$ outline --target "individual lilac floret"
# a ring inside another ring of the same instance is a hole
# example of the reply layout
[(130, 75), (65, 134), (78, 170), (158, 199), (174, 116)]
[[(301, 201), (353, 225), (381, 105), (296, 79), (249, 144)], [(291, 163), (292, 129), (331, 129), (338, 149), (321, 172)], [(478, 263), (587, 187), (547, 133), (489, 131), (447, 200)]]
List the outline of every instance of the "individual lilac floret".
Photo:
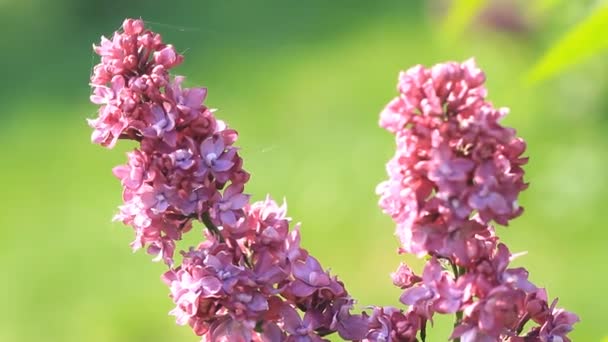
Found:
[(398, 269), (393, 273), (391, 275), (394, 285), (403, 289), (409, 288), (418, 282), (422, 281), (422, 278), (414, 274), (410, 267), (406, 263), (401, 263)]
[(189, 118), (195, 118), (198, 112), (204, 109), (202, 104), (207, 95), (207, 88), (183, 88), (181, 84), (184, 82), (185, 78), (177, 75), (165, 90), (166, 95), (176, 106), (179, 111)]
[(356, 315), (351, 314), (351, 312), (355, 303), (351, 298), (343, 297), (336, 300), (328, 311), (332, 313), (332, 324), (329, 326), (331, 330), (337, 330), (342, 339), (351, 341), (363, 339), (367, 334), (369, 329), (369, 319), (366, 314)]
[(372, 314), (369, 320), (368, 332), (363, 342), (386, 342), (390, 341), (411, 342), (418, 342), (417, 335), (424, 319), (411, 310), (405, 313), (398, 309), (393, 307), (374, 307)]
[(234, 164), (232, 160), (236, 151), (233, 149), (226, 150), (223, 139), (219, 137), (210, 137), (201, 143), (200, 148), (200, 153), (202, 157), (202, 161), (199, 166), (198, 174), (202, 175), (206, 175), (211, 172), (215, 175), (229, 170)]
[(330, 277), (315, 258), (309, 256), (303, 261), (298, 261), (293, 264), (292, 268), (295, 279), (290, 285), (289, 293), (297, 297), (307, 298), (317, 291), (321, 291), (325, 292), (331, 296), (339, 296), (344, 293), (344, 289), (342, 285)]
[(573, 330), (573, 325), (580, 321), (579, 317), (575, 314), (560, 308), (555, 308), (557, 301), (556, 299), (551, 306), (551, 314), (546, 321), (541, 327), (538, 335), (541, 341), (558, 341), (569, 342), (571, 341), (566, 335)]
[(315, 331), (319, 327), (313, 317), (312, 311), (305, 314), (301, 319), (296, 310), (289, 306), (284, 306), (281, 314), (283, 318), (283, 328), (288, 334), (287, 342), (319, 342), (326, 341), (319, 336)]
[(507, 341), (514, 342), (533, 342), (556, 341), (569, 342), (572, 340), (566, 335), (573, 330), (573, 325), (580, 321), (579, 316), (560, 308), (556, 308), (557, 300), (556, 298), (550, 306), (547, 302), (547, 295), (545, 289), (540, 289), (535, 293), (529, 294), (526, 300), (526, 305), (527, 315), (518, 323), (521, 329), (529, 319), (540, 325), (531, 328), (524, 336), (516, 336), (512, 337)]
[(263, 341), (259, 334), (254, 331), (255, 327), (253, 322), (245, 320), (246, 321), (236, 320), (229, 316), (222, 316), (212, 322), (206, 332), (201, 337), (201, 342), (252, 342)]
[(132, 190), (136, 190), (140, 188), (143, 183), (152, 181), (155, 177), (154, 171), (149, 169), (150, 167), (150, 159), (148, 155), (139, 150), (135, 150), (127, 154), (128, 158), (128, 164), (118, 166), (113, 169), (113, 174), (120, 179), (123, 186)]
[(180, 149), (170, 154), (170, 157), (175, 166), (183, 170), (187, 170), (191, 168), (196, 162), (194, 158), (193, 159), (193, 154), (191, 150), (187, 149)]
[(158, 138), (163, 140), (168, 144), (173, 147), (175, 146), (177, 138), (177, 133), (175, 130), (175, 123), (178, 114), (169, 106), (165, 106), (158, 104), (153, 104), (150, 106), (146, 106), (144, 113), (144, 118), (148, 126), (141, 130), (143, 135), (147, 137)]
[(400, 299), (401, 302), (408, 305), (412, 305), (417, 314), (426, 319), (431, 320), (434, 313), (454, 313), (459, 310), (463, 299), (463, 291), (457, 287), (453, 279), (449, 276), (447, 272), (443, 271), (441, 266), (437, 260), (433, 257), (427, 264), (424, 270), (421, 283), (404, 291)]
[(524, 306), (525, 292), (503, 285), (495, 288), (484, 298), (467, 306), (464, 312), (464, 323), (455, 329), (452, 337), (461, 337), (467, 341), (499, 340), (500, 336), (509, 336), (516, 335), (519, 321), (524, 314)]
[(249, 196), (242, 193), (243, 189), (243, 184), (233, 184), (226, 188), (221, 198), (215, 202), (214, 209), (214, 213), (221, 223), (221, 225), (226, 225), (230, 226), (235, 225), (238, 219), (243, 216), (243, 209), (249, 200)]

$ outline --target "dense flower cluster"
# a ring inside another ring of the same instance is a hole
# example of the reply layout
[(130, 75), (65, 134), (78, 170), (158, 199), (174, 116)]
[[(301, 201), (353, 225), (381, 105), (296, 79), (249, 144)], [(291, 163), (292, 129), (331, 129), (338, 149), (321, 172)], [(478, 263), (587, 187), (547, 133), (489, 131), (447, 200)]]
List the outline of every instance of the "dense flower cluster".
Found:
[[(524, 143), (513, 130), (498, 123), (508, 110), (495, 108), (485, 100), (484, 75), (472, 62), (439, 64), (428, 70), (419, 65), (400, 75), (399, 96), (381, 113), (381, 125), (396, 135), (397, 153), (388, 164), (389, 179), (378, 186), (381, 208), (395, 220), (402, 251), (429, 258), (421, 276), (402, 263), (392, 276), (393, 283), (404, 291), (399, 300), (409, 308), (369, 307), (367, 312), (352, 314), (354, 303), (341, 281), (331, 275), (300, 244), (299, 226), (291, 227), (285, 204), (279, 205), (269, 197), (253, 204), (243, 190), (249, 178), (235, 144), (238, 135), (204, 105), (207, 89), (182, 87), (185, 78), (168, 73), (184, 59), (171, 45), (164, 44), (160, 35), (146, 29), (142, 20), (128, 18), (110, 40), (105, 38), (93, 50), (102, 57), (91, 77), (92, 92), (91, 101), (100, 106), (98, 116), (88, 122), (94, 130), (91, 141), (112, 149), (119, 139), (135, 140), (139, 146), (128, 154), (128, 162), (112, 170), (123, 186), (123, 203), (116, 218), (135, 229), (134, 250), (144, 247), (170, 268), (162, 277), (176, 306), (171, 312), (181, 326), (188, 324), (203, 341), (270, 341), (285, 342), (328, 341), (323, 337), (336, 332), (343, 340), (370, 342), (405, 342), (425, 340), (427, 322), (432, 323), (434, 314), (456, 313), (457, 320), (451, 339), (469, 341), (565, 341), (578, 317), (549, 303), (546, 292), (529, 282), (526, 269), (507, 267), (513, 256), (497, 238), (492, 223), (505, 224), (523, 212), (517, 203), (518, 194), (527, 187), (523, 180)], [(175, 258), (176, 243), (197, 221), (205, 225), (204, 241)], [(529, 321), (537, 323), (527, 332), (522, 332)]]
[[(163, 43), (160, 35), (145, 29), (143, 20), (127, 19), (111, 40), (104, 38), (94, 49), (101, 57), (101, 63), (95, 67), (91, 80), (93, 91), (91, 101), (100, 106), (98, 117), (88, 121), (93, 130), (92, 141), (112, 149), (119, 138), (139, 141), (139, 147), (128, 154), (128, 163), (112, 170), (123, 186), (123, 204), (116, 219), (132, 226), (137, 234), (132, 246), (135, 250), (147, 246), (148, 252), (165, 261), (171, 268), (162, 278), (170, 287), (176, 307), (171, 313), (176, 316), (178, 324), (189, 324), (204, 341), (321, 341), (323, 336), (337, 332), (345, 339), (360, 340), (367, 334), (367, 315), (350, 315), (354, 302), (349, 296), (342, 282), (323, 269), (317, 260), (301, 248), (298, 227), (290, 231), (285, 205), (280, 206), (270, 199), (250, 204), (248, 195), (243, 194), (245, 182), (250, 178), (234, 145), (238, 133), (229, 128), (203, 104), (207, 92), (205, 88), (182, 88), (183, 77), (169, 75), (169, 71), (184, 59), (172, 46)], [(175, 241), (192, 228), (193, 221), (202, 221), (207, 228), (205, 241), (185, 253), (180, 266), (174, 266)], [(302, 319), (297, 311), (305, 313)]]
[(92, 141), (110, 148), (121, 138), (139, 141), (141, 147), (128, 154), (128, 164), (114, 168), (113, 172), (122, 181), (124, 202), (116, 219), (132, 226), (137, 234), (132, 246), (135, 250), (148, 245), (148, 251), (172, 265), (176, 239), (180, 240), (183, 233), (191, 228), (192, 221), (207, 215), (217, 224), (235, 224), (238, 218), (243, 216), (243, 208), (250, 198), (241, 192), (250, 175), (242, 169), (242, 161), (233, 145), (237, 138), (237, 133), (215, 118), (211, 110), (202, 104), (208, 91), (204, 88), (182, 88), (183, 77), (171, 77), (168, 71), (182, 61), (183, 57), (175, 51), (174, 46), (164, 44), (160, 35), (145, 29), (142, 20), (127, 19), (123, 24), (123, 32), (116, 32), (111, 41), (103, 37), (100, 46), (94, 46), (95, 52), (101, 56), (101, 63), (95, 67), (91, 80), (93, 88), (92, 102), (100, 105), (98, 117), (88, 121), (94, 129)]
[[(431, 321), (434, 313), (455, 313), (459, 315), (452, 337), (470, 341), (495, 341), (507, 339), (514, 341), (569, 341), (566, 335), (578, 319), (575, 315), (548, 305), (546, 293), (528, 281), (528, 272), (522, 268), (507, 268), (512, 257), (506, 246), (498, 242), (492, 222), (504, 225), (524, 211), (517, 203), (518, 194), (528, 186), (523, 180), (523, 171), (525, 143), (515, 135), (515, 130), (502, 126), (499, 121), (509, 112), (506, 108), (495, 109), (486, 99), (485, 76), (472, 59), (461, 64), (453, 62), (436, 65), (429, 69), (416, 66), (400, 74), (398, 86), (399, 96), (390, 102), (381, 114), (380, 125), (396, 136), (397, 152), (387, 165), (389, 179), (378, 186), (381, 207), (397, 224), (396, 234), (401, 241), (401, 251), (429, 257), (421, 278), (403, 265), (393, 274), (394, 284), (405, 290), (399, 300), (426, 321)], [(531, 320), (540, 325), (522, 336), (524, 325)]]
[[(226, 227), (221, 231), (223, 242), (211, 236), (196, 248), (184, 253), (184, 260), (181, 266), (166, 273), (163, 278), (171, 289), (171, 295), (177, 306), (172, 312), (180, 324), (190, 324), (196, 333), (204, 336), (206, 341), (219, 341), (230, 334), (230, 341), (248, 341), (265, 339), (271, 341), (296, 341), (321, 340), (321, 336), (337, 331), (344, 339), (361, 339), (367, 331), (366, 317), (361, 315), (351, 315), (349, 311), (353, 304), (342, 283), (323, 269), (317, 260), (300, 247), (299, 228), (289, 230), (289, 220), (286, 216), (286, 210), (268, 197), (265, 201), (254, 203), (245, 207), (246, 215), (233, 227)], [(297, 313), (296, 308), (306, 313), (302, 319)]]

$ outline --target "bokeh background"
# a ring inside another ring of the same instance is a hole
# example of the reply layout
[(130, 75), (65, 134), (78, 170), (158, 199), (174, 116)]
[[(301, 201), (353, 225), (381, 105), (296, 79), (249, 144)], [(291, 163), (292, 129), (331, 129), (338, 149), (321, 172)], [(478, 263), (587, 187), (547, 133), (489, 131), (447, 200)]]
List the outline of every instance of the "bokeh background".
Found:
[[(188, 77), (188, 86), (203, 85), (210, 89), (207, 104), (220, 109), (217, 115), (239, 131), (245, 166), (253, 175), (247, 190), (257, 200), (269, 193), (276, 199), (287, 198), (290, 216), (303, 223), (303, 245), (343, 279), (359, 304), (398, 305), (399, 290), (392, 286), (389, 275), (403, 259), (420, 266), (420, 261), (397, 254), (392, 222), (378, 210), (374, 187), (385, 177), (384, 165), (394, 151), (391, 135), (377, 127), (378, 112), (394, 96), (397, 72), (418, 63), (428, 65), (447, 60), (461, 61), (474, 55), (488, 76), (489, 98), (498, 106), (508, 106), (512, 110), (505, 122), (529, 142), (527, 180), (532, 184), (520, 199), (527, 212), (498, 233), (513, 251), (529, 251), (515, 263), (529, 268), (532, 280), (560, 299), (560, 305), (578, 313), (583, 320), (572, 334), (573, 341), (598, 341), (608, 336), (607, 315), (607, 190), (608, 66), (600, 37), (607, 37), (604, 2), (583, 0), (501, 1), (462, 1), (467, 5), (451, 6), (449, 1), (316, 1), (166, 1), (0, 0), (0, 76), (1, 219), (0, 225), (0, 341), (197, 341), (188, 327), (178, 327), (167, 313), (173, 305), (159, 276), (166, 269), (143, 252), (132, 254), (128, 246), (133, 231), (110, 221), (120, 201), (120, 183), (110, 174), (111, 167), (124, 162), (128, 143), (109, 151), (92, 144), (85, 119), (95, 116), (95, 106), (89, 103), (88, 77), (96, 59), (90, 47), (103, 34), (110, 35), (126, 17), (141, 17), (186, 55), (186, 61), (176, 71)], [(428, 340), (445, 341), (453, 318), (439, 319)], [(181, 248), (194, 244), (200, 236), (192, 231)]]

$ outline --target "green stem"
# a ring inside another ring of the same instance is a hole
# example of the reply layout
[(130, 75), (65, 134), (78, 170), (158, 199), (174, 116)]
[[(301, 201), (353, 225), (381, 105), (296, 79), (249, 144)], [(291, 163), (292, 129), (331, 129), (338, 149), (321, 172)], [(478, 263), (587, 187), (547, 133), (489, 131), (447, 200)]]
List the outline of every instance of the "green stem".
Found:
[[(455, 320), (454, 327), (457, 327), (460, 323), (462, 320), (463, 316), (463, 312), (461, 311), (457, 311), (455, 315)], [(454, 339), (455, 342), (460, 342), (460, 337)]]
[(220, 242), (224, 243), (224, 239), (219, 230), (217, 226), (215, 226), (210, 217), (208, 212), (206, 212), (201, 215), (201, 219), (204, 224), (210, 232), (218, 238)]
[[(454, 262), (451, 262), (452, 268), (454, 273), (454, 277), (455, 281), (459, 279), (458, 278), (466, 273), (466, 268), (457, 266)], [(456, 327), (461, 323), (463, 316), (463, 312), (458, 310), (455, 314), (455, 318), (454, 327)], [(461, 341), (460, 337), (454, 338), (454, 342), (459, 342)]]
[(530, 318), (530, 316), (527, 312), (524, 317), (521, 319), (519, 323), (516, 331), (518, 336), (521, 333), (525, 325), (529, 320)]
[(450, 260), (450, 265), (451, 263), (453, 273), (454, 275), (454, 279), (457, 280), (459, 276), (459, 269), (457, 265)]
[(421, 324), (420, 337), (422, 342), (425, 342), (426, 340), (426, 321), (427, 320), (423, 319)]

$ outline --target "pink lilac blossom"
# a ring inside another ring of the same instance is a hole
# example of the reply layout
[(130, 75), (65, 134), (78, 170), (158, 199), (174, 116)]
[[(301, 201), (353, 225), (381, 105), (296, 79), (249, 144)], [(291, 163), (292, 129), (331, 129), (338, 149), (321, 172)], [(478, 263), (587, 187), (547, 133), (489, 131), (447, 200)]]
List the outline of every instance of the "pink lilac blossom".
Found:
[(461, 307), (463, 296), (463, 290), (456, 286), (454, 279), (445, 271), (435, 257), (427, 263), (423, 273), (422, 280), (419, 284), (413, 286), (406, 289), (399, 300), (404, 304), (412, 306), (418, 314), (428, 320), (432, 320), (433, 313), (455, 313)]
[[(289, 218), (285, 216), (285, 205), (280, 206), (268, 197), (265, 201), (246, 205), (245, 214), (234, 227), (221, 227), (220, 233), (224, 242), (209, 233), (205, 242), (183, 254), (184, 258), (181, 266), (167, 271), (163, 277), (171, 290), (171, 296), (177, 307), (170, 313), (176, 316), (178, 324), (189, 324), (197, 334), (213, 342), (224, 332), (217, 326), (230, 326), (231, 335), (236, 333), (232, 321), (240, 322), (238, 335), (249, 341), (255, 336), (262, 339), (268, 334), (280, 337), (279, 341), (323, 341), (322, 336), (336, 332), (345, 339), (361, 340), (367, 332), (367, 316), (350, 314), (354, 303), (339, 280), (329, 275), (307, 251), (299, 247), (299, 234), (297, 228), (289, 232)], [(256, 329), (252, 327), (264, 327), (264, 323), (270, 331)], [(297, 313), (298, 308), (305, 315), (301, 318)]]
[[(249, 179), (235, 145), (238, 135), (203, 104), (208, 89), (183, 87), (184, 77), (170, 75), (169, 71), (183, 61), (183, 57), (158, 34), (146, 29), (141, 19), (126, 19), (120, 31), (93, 48), (102, 61), (93, 69), (91, 101), (99, 106), (98, 116), (90, 121), (93, 142), (112, 149), (119, 139), (134, 140), (140, 145), (127, 155), (128, 162), (113, 169), (123, 188), (123, 202), (115, 219), (133, 227), (136, 236), (131, 248), (144, 248), (170, 267), (161, 278), (169, 287), (177, 324), (188, 325), (204, 341), (326, 341), (325, 336), (336, 333), (344, 340), (373, 342), (425, 340), (427, 322), (432, 323), (434, 314), (456, 313), (457, 319), (451, 339), (469, 341), (564, 341), (579, 317), (548, 303), (546, 291), (530, 283), (525, 268), (507, 268), (513, 256), (497, 238), (492, 223), (505, 225), (524, 210), (517, 205), (518, 194), (528, 186), (523, 180), (525, 143), (509, 128), (499, 125), (507, 110), (494, 108), (486, 99), (485, 76), (473, 61), (439, 64), (429, 69), (417, 66), (400, 75), (398, 89), (401, 94), (382, 111), (380, 125), (396, 136), (397, 154), (387, 165), (389, 179), (378, 186), (381, 208), (395, 220), (402, 252), (429, 257), (421, 277), (403, 263), (392, 276), (394, 285), (404, 290), (399, 300), (409, 307), (406, 311), (391, 307), (369, 307), (370, 313), (352, 314), (355, 303), (342, 282), (322, 267), (318, 260), (300, 246), (299, 223), (291, 227), (285, 204), (280, 205), (270, 198), (252, 203), (243, 190)], [(176, 266), (175, 243), (199, 221), (205, 225), (204, 242), (181, 253), (181, 263)], [(524, 326), (531, 321), (538, 325), (523, 333)]]
[[(249, 195), (242, 193), (250, 175), (242, 168), (243, 163), (235, 146), (238, 134), (215, 116), (203, 103), (207, 94), (206, 88), (184, 88), (184, 77), (170, 75), (169, 70), (182, 62), (183, 58), (172, 46), (164, 43), (160, 35), (146, 29), (141, 19), (127, 19), (111, 39), (104, 38), (94, 49), (101, 57), (101, 63), (95, 67), (91, 79), (93, 90), (90, 101), (101, 106), (97, 118), (88, 121), (93, 129), (92, 141), (108, 148), (113, 148), (119, 139), (135, 140), (140, 146), (127, 154), (128, 162), (112, 170), (123, 186), (123, 202), (115, 219), (134, 227), (136, 237), (131, 246), (135, 249), (147, 247), (148, 252), (171, 267), (162, 278), (169, 287), (175, 307), (171, 312), (179, 325), (188, 324), (203, 341), (327, 341), (322, 337), (335, 332), (347, 340), (362, 340), (368, 330), (366, 314), (350, 314), (354, 304), (341, 281), (324, 269), (316, 259), (300, 247), (299, 224), (290, 230), (290, 220), (286, 215), (286, 204), (279, 205), (269, 197), (259, 202), (249, 204)], [(206, 226), (205, 241), (181, 254), (181, 263), (177, 267), (174, 255), (176, 244), (197, 220)]]
[(374, 307), (369, 321), (368, 332), (363, 342), (385, 342), (389, 341), (402, 342), (414, 342), (418, 341), (417, 336), (423, 322), (420, 317), (412, 311), (405, 312), (393, 307)]
[[(518, 194), (527, 188), (522, 167), (527, 161), (524, 141), (515, 135), (515, 130), (501, 125), (500, 121), (509, 111), (505, 108), (496, 109), (486, 99), (485, 76), (472, 59), (463, 63), (449, 62), (428, 68), (418, 65), (400, 74), (398, 85), (399, 96), (391, 101), (380, 114), (380, 125), (396, 136), (396, 155), (387, 164), (388, 179), (377, 187), (380, 207), (395, 220), (401, 252), (429, 257), (421, 277), (402, 264), (393, 275), (393, 283), (404, 291), (399, 301), (409, 306), (408, 312), (417, 316), (423, 341), (426, 320), (431, 322), (434, 314), (456, 313), (456, 323), (450, 339), (466, 341), (539, 341), (568, 340), (566, 335), (578, 320), (578, 316), (548, 304), (546, 290), (538, 288), (528, 280), (528, 272), (523, 268), (507, 268), (513, 257), (506, 246), (500, 242), (491, 223), (505, 225), (524, 211), (517, 203)], [(538, 324), (527, 333), (521, 332), (530, 320)]]
[(395, 157), (386, 165), (390, 179), (378, 186), (382, 209), (396, 220), (398, 235), (423, 235), (416, 238), (402, 237), (403, 248), (409, 252), (418, 254), (444, 246), (447, 235), (469, 221), (475, 221), (485, 225), (493, 221), (500, 224), (507, 224), (509, 220), (520, 215), (523, 209), (517, 204), (517, 195), (528, 186), (523, 180), (523, 165), (528, 160), (521, 156), (525, 148), (523, 140), (517, 137), (514, 130), (500, 125), (499, 121), (507, 112), (506, 108), (496, 109), (484, 99), (487, 92), (483, 84), (485, 77), (472, 59), (462, 64), (454, 63), (439, 64), (429, 69), (418, 66), (400, 74), (398, 89), (401, 95), (392, 101), (381, 114), (380, 125), (396, 136), (397, 150)]
[(114, 174), (120, 179), (123, 186), (123, 204), (115, 218), (133, 227), (137, 236), (131, 247), (135, 249), (147, 246), (149, 252), (156, 254), (168, 264), (172, 264), (175, 244), (190, 227), (193, 220), (200, 220), (202, 215), (211, 215), (213, 221), (219, 225), (235, 223), (238, 218), (243, 216), (243, 208), (249, 197), (241, 193), (249, 176), (242, 168), (242, 162), (235, 146), (236, 132), (214, 117), (213, 113), (203, 104), (207, 92), (206, 88), (186, 88), (182, 86), (184, 77), (170, 75), (168, 70), (180, 64), (183, 58), (172, 46), (164, 43), (160, 35), (144, 28), (143, 20), (126, 19), (121, 32), (116, 32), (111, 40), (103, 37), (100, 46), (94, 46), (95, 52), (101, 56), (101, 63), (95, 67), (91, 79), (93, 90), (92, 101), (100, 106), (98, 117), (88, 121), (94, 129), (92, 141), (110, 148), (120, 139), (138, 140), (140, 147), (128, 155), (128, 164), (114, 168)]

